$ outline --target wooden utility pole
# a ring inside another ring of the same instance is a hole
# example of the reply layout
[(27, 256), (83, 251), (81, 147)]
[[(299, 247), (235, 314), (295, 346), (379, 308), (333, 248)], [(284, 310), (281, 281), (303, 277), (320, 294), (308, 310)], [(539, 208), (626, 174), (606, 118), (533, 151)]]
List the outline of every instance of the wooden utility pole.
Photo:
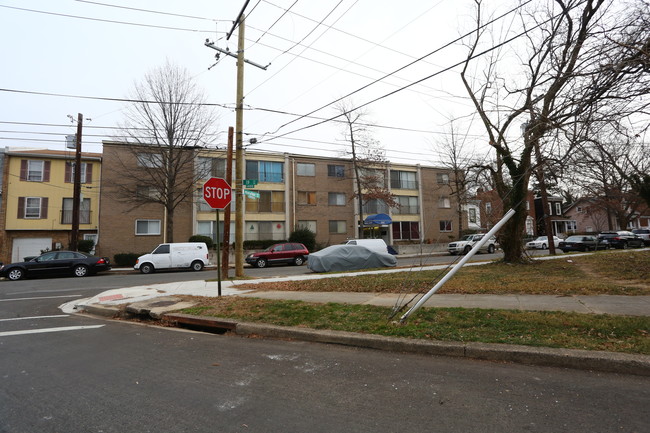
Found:
[[(229, 204), (224, 210), (224, 222), (222, 258), (221, 264), (222, 268), (222, 274), (228, 279), (229, 262), (230, 244), (229, 242), (230, 236), (231, 210), (231, 204)], [(233, 140), (234, 128), (229, 126), (228, 133), (228, 145), (226, 163), (226, 181), (232, 186), (232, 168), (233, 146)]]
[(237, 61), (237, 80), (236, 103), (235, 147), (236, 151), (236, 167), (235, 194), (236, 200), (235, 255), (235, 273), (236, 277), (244, 277), (243, 262), (243, 244), (244, 222), (244, 208), (243, 185), (244, 172), (243, 149), (243, 110), (244, 64), (244, 50), (245, 16), (242, 12), (239, 24)]
[(72, 223), (70, 242), (70, 249), (73, 251), (77, 251), (78, 247), (79, 227), (80, 217), (79, 219), (81, 192), (81, 145), (82, 139), (83, 117), (81, 113), (78, 113), (75, 158), (74, 171)]

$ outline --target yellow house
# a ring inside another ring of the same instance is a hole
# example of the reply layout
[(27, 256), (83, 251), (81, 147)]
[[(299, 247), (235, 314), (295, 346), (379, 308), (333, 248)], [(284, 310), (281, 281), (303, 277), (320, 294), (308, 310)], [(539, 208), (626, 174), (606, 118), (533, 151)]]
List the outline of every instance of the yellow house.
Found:
[[(33, 150), (6, 148), (4, 154), (1, 221), (4, 227), (0, 253), (0, 261), (7, 262), (22, 261), (24, 257), (38, 255), (44, 250), (69, 248), (72, 221), (75, 151)], [(82, 153), (81, 176), (81, 198), (79, 218), (79, 239), (90, 239), (96, 242), (98, 233), (101, 162), (101, 154), (91, 153)]]

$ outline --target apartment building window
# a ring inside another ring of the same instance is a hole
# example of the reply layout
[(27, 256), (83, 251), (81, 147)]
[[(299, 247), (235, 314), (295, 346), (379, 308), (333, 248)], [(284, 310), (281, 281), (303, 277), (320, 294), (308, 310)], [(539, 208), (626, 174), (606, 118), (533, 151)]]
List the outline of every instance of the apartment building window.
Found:
[(530, 209), (530, 202), (528, 201), (526, 201), (526, 210), (529, 211)]
[(21, 160), (20, 181), (43, 182), (49, 182), (51, 161), (35, 160)]
[[(92, 164), (86, 163), (81, 163), (81, 170), (80, 177), (81, 183), (92, 183)], [(65, 167), (65, 176), (64, 183), (74, 183), (75, 169), (75, 162), (66, 162)]]
[(441, 232), (451, 232), (452, 230), (452, 221), (450, 220), (440, 220), (439, 223), (439, 227)]
[(136, 197), (141, 200), (159, 200), (161, 195), (160, 191), (156, 188), (151, 186), (136, 186)]
[(561, 203), (557, 202), (555, 204), (556, 215), (562, 215)]
[(436, 177), (437, 179), (437, 183), (442, 185), (446, 185), (449, 184), (449, 174), (445, 173), (437, 173)]
[(296, 170), (298, 176), (311, 176), (311, 177), (315, 176), (315, 164), (311, 163), (297, 163)]
[(548, 203), (548, 215), (551, 216), (553, 215), (553, 210), (552, 203)]
[(392, 170), (390, 173), (391, 184), (391, 188), (404, 189), (418, 189), (418, 183), (416, 179), (416, 173), (404, 171)]
[(297, 223), (297, 229), (307, 229), (314, 233), (318, 232), (317, 231), (317, 221), (313, 220), (299, 220)]
[(297, 204), (300, 205), (316, 205), (316, 192), (314, 191), (298, 191), (297, 196)]
[(161, 154), (153, 153), (138, 153), (136, 156), (137, 164), (139, 167), (152, 168), (159, 168), (163, 167), (163, 158)]
[(17, 218), (22, 219), (46, 219), (48, 212), (48, 197), (18, 197), (18, 213)]
[(485, 210), (488, 215), (492, 213), (492, 209), (491, 202), (486, 202), (485, 205)]
[(332, 177), (343, 178), (345, 177), (345, 167), (342, 165), (328, 165), (328, 177)]
[(365, 187), (369, 188), (372, 187), (384, 188), (386, 183), (385, 180), (385, 171), (383, 170), (368, 168), (360, 168), (361, 173), (360, 176)]
[(419, 198), (415, 196), (396, 196), (396, 200), (399, 205), (399, 207), (394, 210), (394, 213), (399, 214), (419, 214)]
[(330, 220), (329, 223), (329, 233), (332, 234), (345, 234), (347, 231), (347, 226), (346, 221), (342, 220)]
[(468, 218), (470, 223), (475, 224), (477, 223), (477, 213), (475, 208), (469, 208), (468, 211)]
[(202, 157), (197, 157), (197, 170), (198, 178), (207, 179), (212, 177), (225, 178), (226, 176), (226, 160), (222, 158)]
[(441, 208), (451, 208), (451, 204), (450, 199), (448, 196), (440, 196), (438, 200), (438, 207)]
[(284, 191), (257, 191), (261, 194), (259, 199), (253, 199), (246, 196), (246, 212), (258, 213), (265, 212), (273, 212), (275, 213), (284, 212), (285, 203), (284, 200)]
[(329, 192), (328, 195), (328, 204), (332, 206), (344, 206), (346, 203), (346, 197), (345, 193)]
[[(61, 220), (61, 224), (72, 224), (73, 214), (73, 198), (63, 198)], [(90, 224), (90, 198), (83, 198), (80, 204), (79, 213), (79, 224)]]
[(260, 182), (267, 182), (280, 183), (284, 181), (283, 174), (284, 162), (266, 161), (260, 161), (250, 160), (246, 162), (246, 179), (256, 179)]
[(365, 214), (369, 214), (388, 213), (388, 205), (381, 199), (371, 199), (362, 205), (362, 209)]
[(161, 221), (159, 220), (144, 219), (136, 220), (135, 235), (161, 235)]
[(420, 239), (419, 226), (419, 222), (393, 222), (392, 227), (393, 235), (393, 239), (398, 240), (416, 240)]

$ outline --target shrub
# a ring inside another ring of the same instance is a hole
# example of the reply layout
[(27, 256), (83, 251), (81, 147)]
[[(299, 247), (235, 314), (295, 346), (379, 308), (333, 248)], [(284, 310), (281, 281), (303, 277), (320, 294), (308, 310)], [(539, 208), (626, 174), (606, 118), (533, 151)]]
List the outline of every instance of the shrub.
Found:
[(136, 261), (138, 257), (143, 254), (137, 253), (119, 253), (114, 255), (114, 264), (117, 266), (126, 266), (130, 267), (134, 266)]
[(94, 241), (89, 239), (85, 239), (83, 240), (79, 240), (77, 244), (77, 250), (81, 252), (89, 253), (93, 250), (94, 246)]
[(289, 242), (296, 242), (304, 244), (307, 249), (311, 252), (313, 252), (315, 248), (316, 242), (316, 234), (307, 228), (300, 228), (295, 230), (291, 233), (289, 238)]
[(188, 242), (202, 242), (206, 244), (208, 248), (208, 249), (212, 249), (214, 245), (214, 243), (211, 237), (203, 235), (194, 235), (189, 238)]

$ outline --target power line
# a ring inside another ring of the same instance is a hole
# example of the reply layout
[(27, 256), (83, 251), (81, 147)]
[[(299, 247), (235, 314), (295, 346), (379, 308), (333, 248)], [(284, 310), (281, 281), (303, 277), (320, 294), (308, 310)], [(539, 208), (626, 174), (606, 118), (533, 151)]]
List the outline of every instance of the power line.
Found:
[(0, 7), (10, 9), (41, 14), (70, 18), (101, 22), (134, 26), (170, 30), (200, 33), (209, 33), (213, 34), (215, 30), (202, 30), (165, 26), (147, 24), (114, 20), (103, 19), (66, 14), (44, 11), (10, 6), (4, 5), (0, 5)]

